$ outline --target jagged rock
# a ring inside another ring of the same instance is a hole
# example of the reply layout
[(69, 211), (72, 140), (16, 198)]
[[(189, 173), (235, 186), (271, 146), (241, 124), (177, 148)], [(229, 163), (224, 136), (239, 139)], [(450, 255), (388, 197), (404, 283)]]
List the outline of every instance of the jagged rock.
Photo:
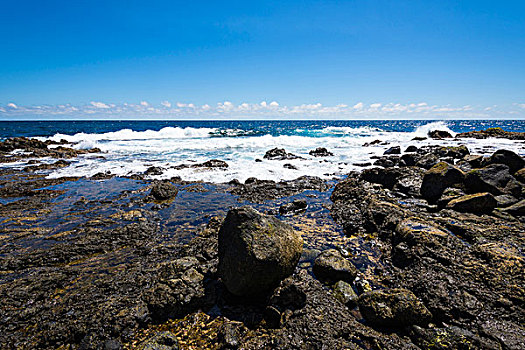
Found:
[(448, 157), (454, 159), (461, 159), (470, 154), (470, 153), (467, 147), (463, 145), (459, 146), (447, 146), (437, 148), (433, 150), (433, 153), (442, 158)]
[(388, 289), (390, 290), (374, 291), (365, 293), (359, 297), (358, 301), (359, 309), (364, 318), (372, 325), (376, 326), (395, 327), (393, 328), (415, 325), (426, 325), (431, 320), (432, 316), (425, 306), (411, 291), (404, 289)]
[(444, 162), (440, 162), (427, 171), (424, 175), (420, 191), (423, 198), (427, 199), (431, 203), (435, 203), (441, 196), (445, 189), (452, 186), (463, 182), (465, 175), (459, 168)]
[(295, 170), (299, 169), (295, 166), (289, 163), (287, 163), (283, 165), (283, 167), (291, 170)]
[(510, 206), (518, 202), (518, 199), (510, 195), (505, 194), (503, 195), (496, 196), (494, 197), (497, 203), (497, 207), (500, 208), (505, 208)]
[(525, 199), (524, 199), (502, 210), (503, 211), (508, 213), (514, 216), (519, 217), (525, 216)]
[(511, 151), (507, 150), (498, 150), (492, 154), (487, 160), (487, 164), (503, 164), (509, 167), (510, 174), (512, 174), (525, 167), (525, 161), (522, 157), (515, 153)]
[(454, 137), (447, 131), (441, 130), (433, 130), (428, 133), (428, 136), (435, 139), (450, 138)]
[(280, 215), (292, 215), (306, 210), (308, 206), (306, 200), (302, 199), (297, 199), (290, 203), (287, 203), (280, 206), (279, 211)]
[(225, 161), (214, 159), (212, 159), (210, 160), (200, 164), (196, 164), (192, 166), (194, 167), (198, 167), (213, 168), (228, 168), (229, 166)]
[(438, 208), (441, 209), (445, 208), (447, 205), (451, 200), (459, 198), (465, 195), (465, 194), (461, 189), (455, 188), (446, 188), (439, 200), (437, 202)]
[(155, 176), (158, 175), (162, 175), (164, 170), (163, 168), (159, 167), (151, 166), (143, 173), (146, 175), (151, 175)]
[(395, 146), (388, 149), (384, 152), (384, 156), (385, 155), (400, 154), (401, 152), (400, 146)]
[(407, 147), (405, 151), (406, 152), (416, 152), (418, 151), (418, 147), (414, 146), (415, 145), (411, 145)]
[(429, 153), (424, 155), (416, 161), (416, 166), (423, 168), (428, 170), (434, 166), (439, 163), (439, 159), (435, 154)]
[(354, 290), (350, 284), (344, 281), (338, 281), (333, 288), (335, 297), (344, 304), (351, 308), (353, 308), (356, 306), (358, 297)]
[(315, 260), (313, 267), (313, 271), (317, 278), (326, 282), (334, 283), (340, 280), (347, 282), (352, 282), (355, 278), (357, 274), (357, 270), (353, 264), (341, 255), (340, 251), (333, 249), (323, 251)]
[(245, 207), (230, 209), (220, 229), (218, 241), (219, 258), (218, 273), (227, 289), (233, 294), (240, 296), (258, 296), (268, 291), (293, 272), (301, 255), (303, 242), (299, 234), (288, 225), (271, 216), (264, 215), (252, 208), (245, 206)]
[(515, 178), (522, 183), (524, 183), (525, 185), (525, 168), (521, 168), (523, 169), (518, 170), (514, 175)]
[(158, 182), (153, 186), (151, 190), (151, 194), (155, 199), (160, 200), (165, 200), (173, 198), (178, 194), (178, 190), (172, 183), (168, 182)]
[(376, 140), (369, 142), (363, 144), (363, 147), (367, 147), (379, 144), (383, 143), (382, 142), (381, 140), (376, 139)]
[(263, 158), (265, 159), (272, 160), (281, 160), (296, 159), (301, 158), (291, 153), (287, 153), (285, 149), (274, 148), (266, 152)]
[(497, 202), (494, 198), (492, 194), (486, 192), (484, 193), (479, 193), (468, 195), (463, 196), (452, 200), (447, 204), (447, 208), (457, 211), (463, 212), (478, 213), (488, 213), (492, 212), (497, 205)]
[(145, 341), (140, 345), (139, 344), (138, 350), (178, 350), (180, 349), (178, 340), (174, 334), (168, 331), (163, 331), (165, 332), (160, 332), (156, 334), (156, 335)]
[(333, 153), (329, 151), (326, 148), (320, 147), (313, 150), (309, 151), (309, 154), (316, 157), (322, 157), (333, 156)]
[(400, 161), (400, 165), (411, 166), (415, 166), (417, 161), (418, 159), (419, 161), (420, 156), (414, 153), (407, 153), (402, 155)]
[(490, 192), (495, 195), (500, 195), (507, 192), (506, 187), (511, 181), (513, 182), (516, 180), (510, 175), (508, 166), (501, 164), (493, 164), (483, 168), (471, 170), (466, 174), (465, 181), (465, 187), (468, 193)]
[(478, 168), (482, 167), (483, 161), (484, 161), (484, 157), (480, 155), (471, 155), (469, 154), (464, 156), (463, 160), (469, 164), (472, 168)]

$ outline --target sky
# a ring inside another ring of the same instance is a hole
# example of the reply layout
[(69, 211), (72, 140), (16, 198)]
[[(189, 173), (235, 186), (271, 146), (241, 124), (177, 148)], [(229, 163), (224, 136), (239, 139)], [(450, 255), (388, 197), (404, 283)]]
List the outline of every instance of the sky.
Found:
[(35, 1), (2, 1), (0, 13), (0, 119), (243, 119), (277, 118), (282, 119), (458, 119), (525, 118), (525, 1), (444, 0), (272, 1)]

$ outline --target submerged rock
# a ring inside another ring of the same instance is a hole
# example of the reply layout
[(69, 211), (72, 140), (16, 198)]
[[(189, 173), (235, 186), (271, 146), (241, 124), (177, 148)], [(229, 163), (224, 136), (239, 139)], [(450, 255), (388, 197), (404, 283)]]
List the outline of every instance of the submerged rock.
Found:
[(357, 269), (351, 262), (344, 258), (338, 250), (332, 249), (324, 251), (314, 260), (313, 271), (317, 278), (323, 281), (333, 283), (341, 280), (347, 282), (352, 282), (355, 278), (357, 274)]
[(151, 190), (151, 194), (155, 199), (160, 200), (165, 200), (173, 198), (178, 194), (178, 190), (172, 183), (168, 182), (159, 182), (154, 185)]
[(306, 200), (302, 199), (297, 199), (299, 200), (294, 200), (293, 202), (284, 204), (280, 206), (279, 211), (280, 215), (292, 215), (306, 210), (308, 206)]
[(227, 289), (233, 294), (240, 296), (259, 296), (277, 285), (283, 279), (292, 274), (299, 260), (302, 250), (303, 241), (300, 235), (288, 225), (271, 216), (264, 215), (252, 208), (248, 206), (231, 209), (228, 213), (220, 229), (218, 241), (219, 258), (218, 273)]
[(415, 325), (426, 325), (431, 320), (432, 316), (430, 312), (425, 306), (411, 291), (404, 289), (389, 289), (391, 290), (374, 291), (363, 294), (358, 300), (359, 309), (364, 318), (371, 324), (375, 326), (394, 327), (401, 327)]

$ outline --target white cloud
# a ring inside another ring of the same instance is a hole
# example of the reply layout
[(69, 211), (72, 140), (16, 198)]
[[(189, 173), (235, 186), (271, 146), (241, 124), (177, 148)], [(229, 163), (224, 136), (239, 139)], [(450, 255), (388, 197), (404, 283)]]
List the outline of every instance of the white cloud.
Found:
[(279, 103), (275, 101), (273, 101), (270, 103), (270, 107), (279, 107)]
[(374, 103), (370, 105), (370, 108), (375, 109), (376, 109), (380, 108), (382, 104), (380, 103)]
[(161, 102), (161, 105), (167, 108), (171, 108), (172, 105), (171, 104), (169, 101), (165, 101)]
[(518, 104), (518, 106), (524, 109), (525, 109), (525, 103), (521, 104)]
[(353, 109), (359, 110), (364, 108), (364, 104), (361, 102), (358, 103), (353, 106)]
[(90, 102), (91, 105), (97, 108), (104, 109), (108, 109), (111, 107), (106, 104), (105, 103), (92, 101), (93, 102)]
[(148, 107), (149, 105), (150, 104), (146, 101), (141, 101), (140, 104), (141, 106)]
[(18, 106), (16, 104), (12, 103), (8, 103), (7, 106), (8, 107), (14, 109), (18, 109)]

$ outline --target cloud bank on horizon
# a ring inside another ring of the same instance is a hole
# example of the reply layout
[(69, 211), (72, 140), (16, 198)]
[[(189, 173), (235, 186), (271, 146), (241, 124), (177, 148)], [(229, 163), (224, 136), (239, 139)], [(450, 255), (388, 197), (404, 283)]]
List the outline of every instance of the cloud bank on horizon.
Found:
[(525, 103), (517, 103), (507, 106), (472, 106), (432, 105), (425, 102), (411, 103), (377, 103), (366, 104), (362, 102), (351, 104), (324, 105), (320, 103), (295, 105), (291, 106), (281, 105), (276, 101), (255, 103), (245, 103), (235, 104), (229, 101), (220, 102), (213, 105), (163, 101), (159, 104), (154, 104), (144, 101), (137, 103), (126, 103), (118, 104), (93, 101), (83, 105), (62, 104), (58, 105), (46, 105), (20, 106), (12, 102), (0, 107), (0, 120), (78, 119), (208, 119), (212, 120), (231, 119), (523, 119), (525, 115)]

